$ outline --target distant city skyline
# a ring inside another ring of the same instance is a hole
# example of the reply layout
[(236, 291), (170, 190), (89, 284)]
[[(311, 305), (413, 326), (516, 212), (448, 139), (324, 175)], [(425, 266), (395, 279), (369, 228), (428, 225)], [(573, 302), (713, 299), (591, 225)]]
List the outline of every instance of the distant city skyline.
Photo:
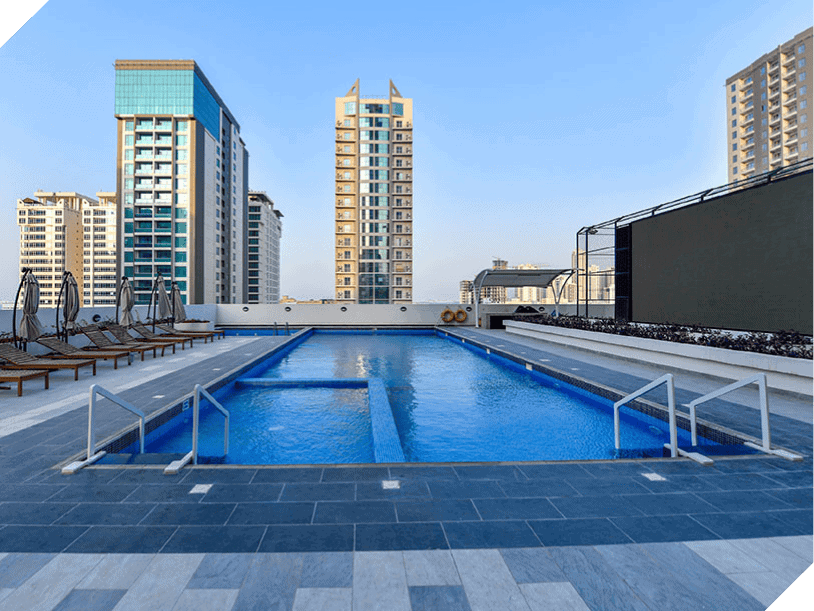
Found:
[[(676, 7), (627, 2), (576, 7), (570, 3), (531, 4), (506, 12), (496, 5), (460, 6), (415, 2), (408, 13), (386, 5), (369, 12), (349, 11), (338, 5), (314, 12), (301, 6), (242, 2), (230, 4), (144, 1), (136, 12), (121, 4), (52, 0), (0, 49), (0, 70), (6, 95), (0, 98), (0, 202), (0, 240), (7, 245), (0, 254), (0, 299), (13, 299), (18, 281), (19, 230), (16, 224), (16, 201), (39, 190), (96, 193), (116, 190), (113, 62), (117, 59), (195, 59), (241, 121), (241, 132), (251, 153), (248, 188), (264, 190), (285, 213), (285, 236), (281, 246), (280, 293), (301, 299), (335, 297), (334, 256), (328, 237), (333, 233), (334, 182), (333, 99), (359, 77), (367, 92), (384, 94), (388, 77), (416, 101), (417, 173), (413, 186), (418, 206), (415, 219), (414, 302), (457, 300), (460, 278), (473, 277), (498, 253), (507, 260), (567, 267), (579, 228), (727, 182), (725, 112), (721, 97), (726, 79), (813, 24), (811, 3), (800, 0), (779, 1), (767, 12), (765, 2), (694, 2)], [(365, 44), (354, 47), (341, 42), (343, 30), (365, 31)], [(212, 26), (241, 34), (212, 43)], [(393, 27), (404, 44), (392, 45)], [(122, 36), (121, 23), (138, 36)]]

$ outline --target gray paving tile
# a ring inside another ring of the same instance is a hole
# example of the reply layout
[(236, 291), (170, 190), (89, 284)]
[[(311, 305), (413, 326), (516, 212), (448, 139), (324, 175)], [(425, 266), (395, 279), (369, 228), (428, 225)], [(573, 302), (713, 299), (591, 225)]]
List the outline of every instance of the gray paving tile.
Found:
[(311, 482), (315, 483), (321, 481), (323, 468), (259, 468), (250, 483), (262, 483)]
[(97, 502), (118, 503), (130, 495), (137, 487), (137, 485), (131, 484), (95, 484), (83, 485), (76, 484), (68, 486), (49, 499), (54, 502)]
[(636, 596), (630, 587), (613, 569), (596, 549), (588, 547), (556, 547), (549, 550), (553, 558), (580, 596), (591, 609), (601, 609), (605, 611), (647, 611), (648, 607)]
[(302, 572), (302, 556), (298, 554), (268, 554), (262, 553), (255, 556), (233, 607), (233, 611), (254, 611), (262, 609), (291, 609), (296, 591), (299, 586)]
[(814, 562), (813, 556), (814, 548), (812, 541), (812, 535), (800, 535), (802, 536), (780, 537), (773, 538), (774, 541), (810, 563)]
[(16, 588), (23, 584), (27, 579), (36, 573), (51, 561), (56, 555), (52, 553), (19, 553), (5, 555), (0, 561), (0, 588)]
[(503, 559), (518, 584), (527, 583), (562, 582), (567, 580), (559, 567), (553, 560), (547, 550), (539, 548), (512, 548), (500, 550)]
[(717, 512), (721, 510), (692, 493), (677, 493), (655, 494), (649, 494), (625, 496), (625, 499), (646, 515), (663, 515)]
[(116, 605), (126, 592), (126, 590), (112, 589), (74, 589), (55, 607), (53, 611), (112, 611)]
[(533, 583), (519, 584), (519, 587), (532, 611), (589, 611), (588, 607), (573, 587), (569, 582), (550, 582), (548, 583)]
[(550, 497), (573, 496), (580, 496), (579, 492), (564, 479), (553, 479), (532, 480), (525, 482), (499, 482), (500, 486), (508, 497), (520, 498), (527, 497)]
[(470, 522), (445, 522), (443, 526), (451, 549), (500, 548), (523, 547), (533, 547), (541, 545), (534, 532), (525, 521), (515, 520), (500, 521)]
[(259, 552), (319, 552), (352, 551), (354, 547), (354, 525), (338, 525), (328, 524), (326, 525), (269, 525), (259, 547)]
[(695, 541), (683, 542), (686, 546), (718, 570), (725, 574), (755, 572), (761, 572), (767, 570), (765, 566), (748, 554), (737, 548), (729, 540), (710, 540), (708, 541)]
[(97, 590), (103, 589), (124, 590), (129, 589), (150, 563), (155, 556), (151, 554), (105, 554), (100, 561), (75, 588)]
[(394, 466), (389, 467), (390, 475), (390, 479), (405, 480), (417, 479), (426, 480), (458, 480), (458, 476), (452, 467), (427, 467), (404, 465)]
[(813, 505), (812, 492), (812, 488), (790, 488), (781, 490), (772, 490), (766, 493), (771, 496), (778, 499), (792, 507), (803, 509), (811, 509)]
[(47, 525), (52, 523), (77, 505), (74, 503), (52, 503), (48, 502), (34, 503), (23, 502), (21, 503), (10, 502), (0, 504), (0, 524), (32, 524)]
[(697, 514), (692, 517), (706, 528), (724, 539), (770, 537), (802, 534), (802, 529), (796, 526), (788, 524), (779, 517), (780, 511), (772, 511), (768, 512), (753, 512), (706, 514)]
[[(695, 495), (712, 506), (719, 512), (757, 511), (779, 509), (792, 509), (791, 505), (777, 497), (761, 491), (726, 491), (724, 492), (699, 492)], [(685, 513), (707, 513), (708, 511), (697, 512), (689, 511)]]
[(399, 488), (395, 489), (384, 489), (380, 483), (362, 482), (356, 484), (356, 499), (360, 501), (362, 500), (407, 499), (430, 499), (430, 494), (429, 489), (425, 481), (408, 481), (400, 482)]
[(528, 521), (543, 546), (569, 546), (631, 543), (632, 539), (620, 529), (608, 518), (587, 518), (583, 519), (553, 520)]
[(350, 501), (354, 500), (355, 492), (355, 485), (352, 483), (326, 483), (306, 484), (294, 483), (285, 485), (279, 501), (337, 501), (341, 500)]
[(283, 503), (239, 503), (228, 519), (228, 524), (307, 524), (311, 523), (316, 503), (310, 502), (297, 503), (291, 502)]
[(203, 554), (168, 554), (155, 556), (147, 567), (134, 583), (117, 605), (116, 611), (143, 611), (146, 605), (154, 609), (172, 609), (180, 597), (204, 556)]
[(50, 611), (69, 593), (101, 559), (101, 555), (93, 554), (60, 554), (53, 558), (49, 563), (30, 578), (2, 601), (4, 611)]
[(385, 480), (389, 478), (388, 467), (339, 467), (337, 468), (328, 468), (324, 469), (322, 480), (324, 482), (369, 482)]
[(545, 498), (507, 498), (505, 499), (477, 499), (473, 501), (478, 512), (484, 520), (538, 519), (560, 519), (564, 516)]
[(589, 478), (595, 477), (587, 471), (579, 464), (545, 464), (543, 465), (520, 465), (519, 468), (529, 479), (547, 479), (551, 478), (556, 479)]
[(760, 611), (765, 607), (751, 596), (735, 585), (725, 576), (691, 550), (681, 543), (648, 543), (639, 546), (661, 566), (662, 570), (671, 572), (676, 580), (690, 593), (702, 600), (705, 596), (714, 611)]
[(64, 484), (4, 484), (0, 489), (0, 501), (29, 502), (40, 502), (49, 499), (66, 487)]
[(403, 558), (401, 552), (358, 552), (354, 554), (353, 575), (353, 607), (354, 611), (378, 609), (386, 609), (394, 611), (411, 611), (410, 601)]
[(593, 496), (595, 497), (554, 498), (550, 501), (565, 518), (580, 518), (626, 516), (639, 516), (643, 514), (624, 496)]
[(204, 556), (187, 585), (187, 589), (214, 589), (239, 590), (254, 558), (253, 554), (247, 553), (209, 553)]
[(614, 524), (634, 541), (638, 543), (718, 539), (718, 535), (703, 526), (690, 516), (684, 515), (658, 515), (660, 516), (636, 517), (615, 517), (610, 519)]
[(204, 483), (247, 484), (251, 482), (258, 469), (248, 468), (225, 468), (220, 469), (201, 467), (185, 469), (188, 472), (182, 481), (182, 485), (193, 485), (197, 483)]
[(152, 484), (145, 484), (139, 486), (128, 496), (124, 499), (124, 503), (158, 503), (162, 502), (185, 503), (199, 503), (203, 495), (189, 493), (194, 484), (185, 485), (183, 484), (172, 485)]
[(64, 528), (80, 528), (85, 529), (81, 536), (73, 541), (66, 551), (73, 553), (142, 553), (153, 554), (159, 551), (176, 530), (176, 526), (93, 526), (86, 529), (82, 527), (60, 527)]
[(457, 549), (452, 552), (470, 606), (473, 611), (490, 611), (494, 609), (505, 611), (530, 611), (528, 604), (499, 552), (495, 550), (461, 550)]
[(480, 481), (474, 480), (463, 482), (441, 481), (429, 481), (428, 484), (433, 498), (438, 499), (504, 498), (505, 494), (495, 481)]
[(433, 611), (441, 609), (451, 611), (471, 611), (463, 586), (411, 586), (409, 589), (412, 611)]
[(351, 588), (353, 584), (353, 552), (308, 552), (302, 554), (303, 564), (300, 588)]
[(647, 493), (648, 489), (639, 481), (631, 477), (608, 477), (594, 480), (582, 479), (574, 479), (569, 482), (581, 495), (586, 496), (630, 495)]
[(130, 525), (137, 524), (153, 509), (154, 505), (150, 504), (93, 503), (82, 503), (77, 505), (71, 510), (56, 520), (55, 524), (70, 525)]
[(179, 526), (161, 550), (162, 554), (173, 553), (252, 553), (257, 551), (267, 527), (263, 526), (245, 526), (241, 525), (211, 526), (195, 525), (197, 526)]
[(483, 466), (455, 466), (454, 468), (459, 477), (462, 481), (471, 480), (490, 480), (513, 481), (528, 481), (525, 473), (515, 466), (497, 465), (487, 465)]
[(11, 525), (0, 529), (0, 550), (7, 552), (22, 552), (43, 553), (60, 552), (64, 550), (89, 529), (84, 526), (69, 526)]
[(421, 522), (467, 520), (477, 520), (481, 519), (474, 506), (472, 501), (468, 499), (452, 499), (448, 500), (416, 501), (395, 502), (395, 506), (399, 522)]
[(192, 505), (188, 504), (159, 504), (142, 520), (141, 524), (158, 526), (167, 525), (222, 525), (226, 523), (235, 508), (235, 504), (213, 503)]
[(295, 595), (292, 611), (352, 611), (352, 606), (353, 592), (351, 588), (299, 588)]
[(764, 572), (744, 573), (739, 573), (728, 575), (729, 579), (747, 593), (756, 599), (761, 605), (770, 606), (794, 581), (769, 571)]
[(171, 611), (228, 611), (232, 609), (238, 594), (238, 590), (234, 589), (204, 590), (186, 589), (181, 594)]
[(313, 523), (330, 523), (334, 524), (347, 523), (385, 523), (396, 522), (396, 516), (393, 503), (389, 501), (346, 501), (342, 502), (317, 502)]
[(800, 558), (795, 554), (791, 553), (783, 546), (771, 539), (735, 539), (729, 541), (733, 546), (756, 560), (766, 568), (782, 576), (788, 576), (795, 579), (809, 567), (810, 562)]
[(440, 523), (399, 523), (397, 524), (356, 524), (355, 529), (355, 551), (392, 551), (415, 550), (445, 549), (449, 547)]
[(404, 551), (403, 554), (408, 586), (453, 586), (462, 584), (451, 554), (449, 550), (423, 550), (421, 551)]

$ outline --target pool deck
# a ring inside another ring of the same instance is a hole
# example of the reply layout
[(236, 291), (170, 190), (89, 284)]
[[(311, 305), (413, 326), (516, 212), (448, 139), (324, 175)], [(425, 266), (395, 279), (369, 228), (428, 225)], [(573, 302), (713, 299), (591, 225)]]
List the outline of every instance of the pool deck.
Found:
[[(205, 385), (270, 352), (290, 337), (228, 337), (118, 369), (100, 361), (98, 375), (54, 373), (49, 391), (33, 380), (19, 399), (14, 390), (0, 391), (0, 609), (49, 610), (156, 609), (354, 609), (532, 610), (547, 609), (764, 609), (812, 563), (812, 399), (770, 391), (773, 443), (806, 455), (801, 463), (761, 455), (716, 460), (709, 468), (685, 459), (499, 464), (185, 468), (176, 476), (162, 475), (168, 457), (155, 457), (161, 465), (93, 466), (67, 477), (53, 468), (87, 446), (87, 386), (96, 382), (152, 414), (178, 402), (197, 383)], [(493, 331), (455, 329), (462, 337), (629, 393), (666, 371)], [(705, 408), (703, 417), (759, 438), (755, 390), (745, 389)], [(720, 386), (720, 380), (675, 371), (678, 404)], [(134, 422), (132, 415), (104, 401), (99, 401), (98, 440)], [(663, 404), (663, 389), (647, 397)]]

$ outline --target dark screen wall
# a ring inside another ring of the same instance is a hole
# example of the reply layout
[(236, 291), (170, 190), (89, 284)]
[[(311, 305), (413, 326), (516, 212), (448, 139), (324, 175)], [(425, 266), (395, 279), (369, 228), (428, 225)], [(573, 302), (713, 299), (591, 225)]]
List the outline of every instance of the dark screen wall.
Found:
[(639, 322), (668, 322), (730, 329), (764, 331), (793, 330), (812, 334), (812, 275), (814, 271), (812, 248), (812, 172), (806, 173), (634, 222), (631, 226), (631, 318)]

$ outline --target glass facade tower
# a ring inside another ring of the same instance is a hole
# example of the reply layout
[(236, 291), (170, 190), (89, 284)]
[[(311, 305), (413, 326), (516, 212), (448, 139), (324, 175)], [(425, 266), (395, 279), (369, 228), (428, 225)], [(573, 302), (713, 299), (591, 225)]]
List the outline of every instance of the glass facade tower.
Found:
[(413, 100), (403, 97), (390, 80), (388, 96), (360, 96), (358, 79), (345, 96), (336, 99), (335, 264), (336, 301), (341, 302), (369, 304), (412, 303), (413, 228), (412, 215), (413, 204), (412, 181), (413, 165), (412, 140)]
[(119, 274), (132, 279), (137, 304), (149, 303), (153, 279), (160, 272), (167, 282), (177, 281), (185, 303), (243, 303), (246, 295), (246, 214), (248, 203), (248, 153), (240, 136), (240, 126), (195, 62), (190, 60), (117, 60), (115, 66), (115, 114), (118, 125), (117, 172), (117, 200), (119, 208)]

